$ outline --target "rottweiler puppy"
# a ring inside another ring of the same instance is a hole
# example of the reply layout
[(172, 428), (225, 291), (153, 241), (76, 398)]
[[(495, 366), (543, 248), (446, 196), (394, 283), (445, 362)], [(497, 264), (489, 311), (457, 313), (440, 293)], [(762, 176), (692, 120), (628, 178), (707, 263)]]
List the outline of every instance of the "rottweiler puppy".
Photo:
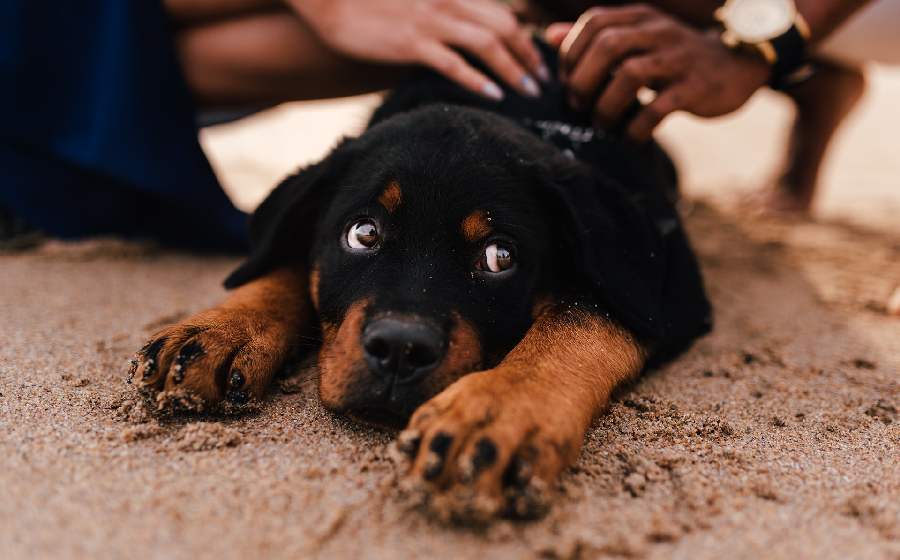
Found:
[(589, 115), (570, 112), (560, 83), (546, 84), (541, 99), (525, 99), (508, 90), (500, 104), (481, 99), (426, 71), (385, 99), (362, 136), (342, 141), (325, 159), (284, 180), (256, 211), (251, 222), (252, 254), (225, 282), (233, 291), (224, 303), (158, 332), (138, 354), (133, 372), (143, 386), (208, 407), (262, 398), (274, 375), (300, 354), (318, 346), (319, 394), (326, 408), (364, 421), (405, 427), (398, 444), (412, 457), (410, 476), (426, 485), (435, 496), (464, 495), (470, 510), (489, 515), (509, 508), (517, 494), (552, 483), (577, 457), (586, 431), (617, 385), (639, 373), (649, 362), (671, 358), (711, 327), (711, 313), (697, 265), (674, 206), (675, 173), (657, 145), (633, 145), (612, 132), (592, 128)]

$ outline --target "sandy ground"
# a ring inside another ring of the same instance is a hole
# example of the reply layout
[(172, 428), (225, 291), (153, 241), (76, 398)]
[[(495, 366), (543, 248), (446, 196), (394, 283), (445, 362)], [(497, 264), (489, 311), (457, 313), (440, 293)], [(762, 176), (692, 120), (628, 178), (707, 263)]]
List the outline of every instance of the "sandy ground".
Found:
[[(900, 126), (900, 74), (880, 72), (865, 106), (842, 134), (829, 165), (819, 213), (832, 221), (789, 224), (755, 220), (728, 208), (736, 191), (766, 182), (777, 160), (788, 112), (778, 100), (764, 95), (739, 115), (709, 125), (678, 117), (662, 133), (683, 165), (689, 225), (717, 312), (717, 329), (677, 361), (622, 390), (589, 434), (579, 463), (563, 479), (560, 495), (546, 518), (526, 523), (504, 521), (482, 530), (442, 527), (397, 498), (395, 470), (388, 451), (390, 435), (361, 428), (324, 411), (302, 373), (275, 388), (268, 404), (246, 417), (160, 422), (146, 414), (124, 381), (127, 360), (153, 329), (221, 299), (220, 281), (236, 260), (169, 253), (114, 242), (56, 243), (26, 254), (0, 256), (0, 552), (2, 558), (261, 558), (545, 557), (554, 558), (900, 558), (900, 319), (888, 317), (883, 304), (900, 282), (900, 163), (893, 134)], [(251, 207), (284, 171), (320, 153), (341, 133), (364, 121), (370, 99), (278, 109), (243, 123), (208, 131), (204, 139), (223, 177), (242, 205)], [(833, 222), (834, 217), (870, 226), (867, 230)]]

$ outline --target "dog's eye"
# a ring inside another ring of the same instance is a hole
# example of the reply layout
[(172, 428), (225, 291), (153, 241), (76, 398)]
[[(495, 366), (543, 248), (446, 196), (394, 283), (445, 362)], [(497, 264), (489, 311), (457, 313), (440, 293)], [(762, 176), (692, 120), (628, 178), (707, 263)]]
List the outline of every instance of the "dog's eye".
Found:
[(475, 267), (479, 270), (494, 273), (499, 273), (511, 269), (515, 263), (511, 250), (502, 244), (497, 243), (493, 243), (485, 247), (484, 252)]
[(348, 246), (352, 249), (372, 249), (377, 245), (380, 239), (379, 233), (375, 222), (371, 219), (366, 218), (356, 222), (348, 229), (346, 241)]

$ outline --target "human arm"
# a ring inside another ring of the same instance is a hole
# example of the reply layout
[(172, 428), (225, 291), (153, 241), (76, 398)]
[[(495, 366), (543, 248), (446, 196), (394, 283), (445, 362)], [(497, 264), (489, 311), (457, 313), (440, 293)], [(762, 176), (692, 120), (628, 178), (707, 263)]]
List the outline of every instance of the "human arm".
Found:
[(483, 73), (472, 66), (456, 49), (469, 54), (480, 60), (501, 79), (524, 95), (537, 96), (540, 89), (533, 77), (546, 79), (547, 72), (527, 30), (520, 26), (513, 13), (508, 7), (492, 0), (286, 0), (288, 5), (310, 26), (322, 42), (337, 52), (349, 57), (372, 62), (394, 64), (420, 64), (430, 67), (471, 91), (496, 99), (503, 97), (500, 88)]
[[(698, 30), (714, 23), (713, 12), (722, 3), (718, 0), (696, 0), (689, 2), (662, 0), (654, 3), (660, 8), (643, 5), (588, 9), (575, 24), (555, 24), (548, 29), (548, 39), (560, 47), (563, 75), (572, 94), (572, 104), (592, 108), (598, 122), (606, 127), (618, 122), (632, 104), (639, 89), (649, 87), (659, 92), (656, 99), (641, 109), (627, 125), (627, 134), (639, 141), (649, 138), (654, 128), (673, 111), (684, 110), (700, 116), (711, 117), (727, 114), (743, 105), (753, 93), (769, 82), (770, 68), (765, 62), (752, 56), (730, 50), (721, 43), (716, 32)], [(866, 4), (866, 0), (798, 0), (798, 8), (809, 24), (813, 43), (824, 38), (855, 11)]]

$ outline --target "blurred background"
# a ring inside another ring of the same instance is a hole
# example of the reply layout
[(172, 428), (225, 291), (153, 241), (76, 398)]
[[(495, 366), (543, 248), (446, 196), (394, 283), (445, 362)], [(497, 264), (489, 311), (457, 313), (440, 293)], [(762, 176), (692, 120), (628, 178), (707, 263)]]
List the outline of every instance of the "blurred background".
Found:
[[(380, 98), (377, 94), (337, 100), (285, 104), (232, 123), (203, 129), (200, 140), (225, 188), (241, 210), (252, 210), (283, 176), (300, 166), (321, 158), (341, 136), (359, 134)], [(900, 232), (900, 149), (896, 140), (900, 129), (900, 70), (871, 64), (867, 71), (868, 86), (864, 99), (840, 129), (827, 157), (814, 213), (817, 218), (845, 221), (861, 226)], [(681, 114), (668, 119), (657, 134), (676, 160), (681, 173), (683, 193), (732, 205), (743, 193), (772, 183), (783, 161), (793, 108), (784, 96), (763, 90), (738, 112), (720, 119), (701, 119)]]

